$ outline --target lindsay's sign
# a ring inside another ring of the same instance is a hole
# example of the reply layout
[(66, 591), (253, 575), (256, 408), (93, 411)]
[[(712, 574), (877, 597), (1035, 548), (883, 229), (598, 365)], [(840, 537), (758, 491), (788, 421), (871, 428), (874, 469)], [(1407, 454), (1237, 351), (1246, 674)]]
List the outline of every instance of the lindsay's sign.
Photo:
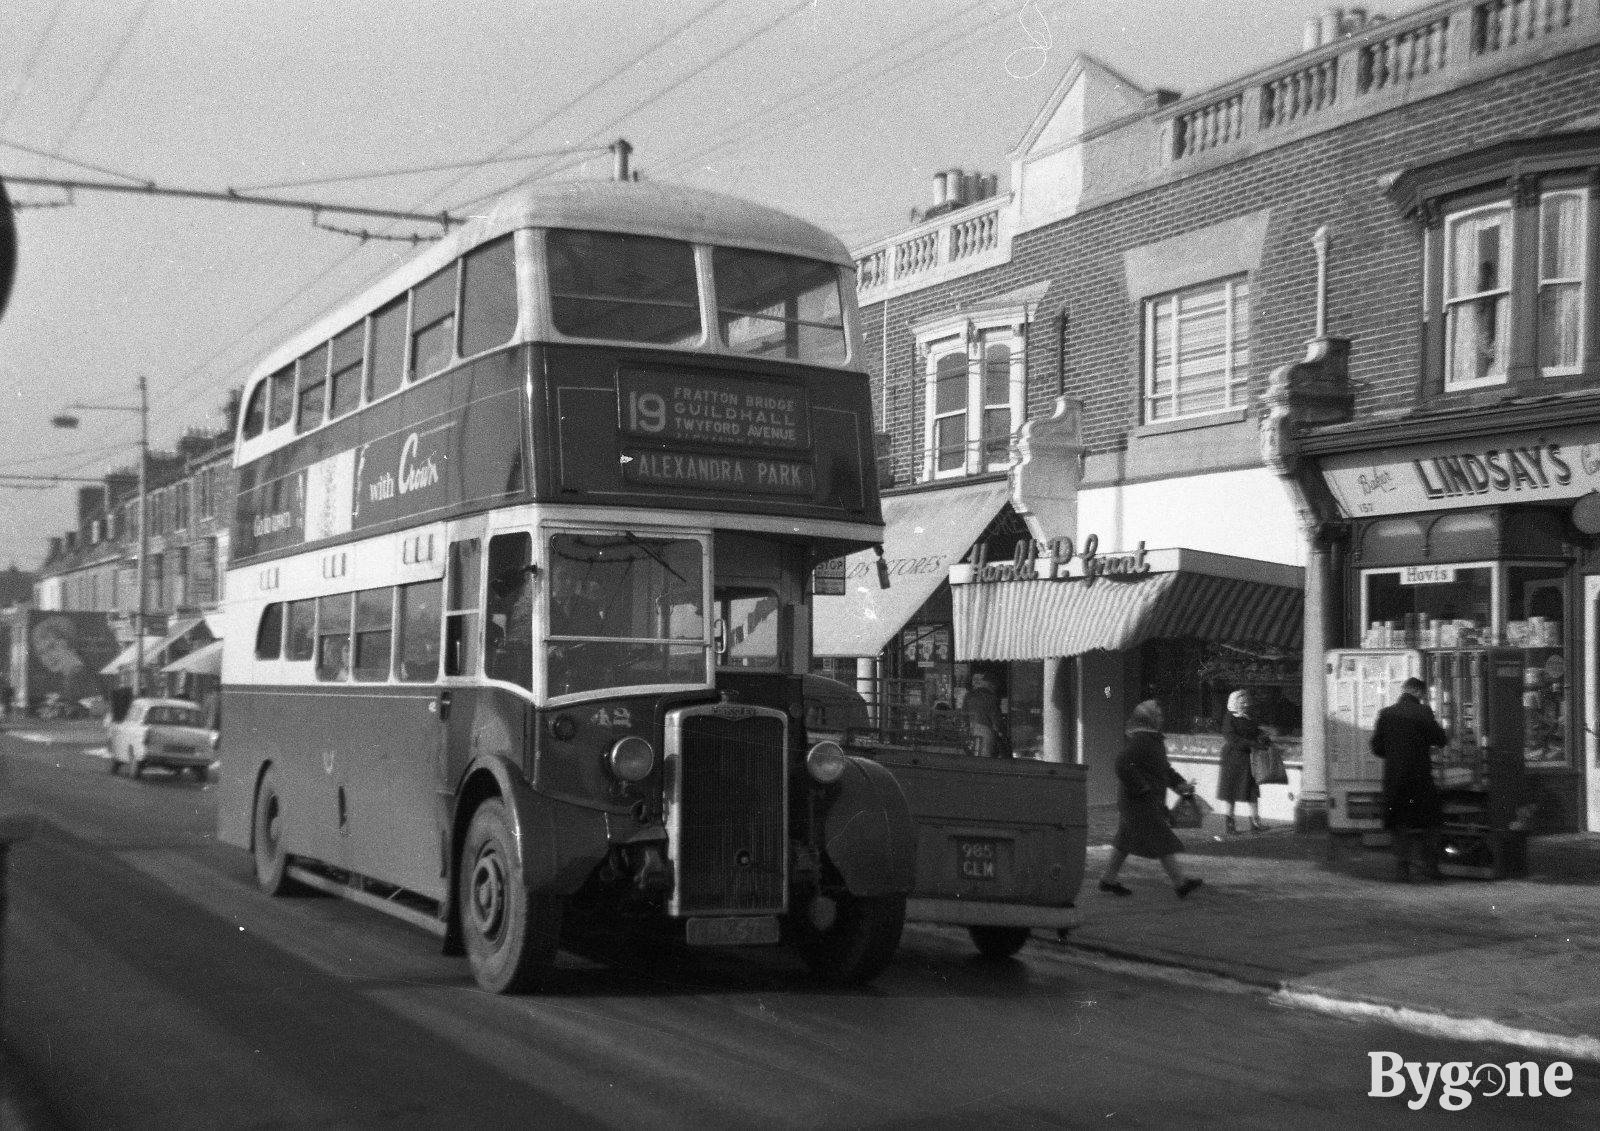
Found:
[(1324, 461), (1324, 474), (1329, 487), (1347, 516), (1384, 515), (1494, 504), (1576, 498), (1600, 487), (1600, 430), (1581, 427), (1471, 441), (1454, 441), (1389, 450), (1371, 455), (1338, 455)]
[[(985, 547), (980, 545), (976, 559), (969, 568), (970, 574), (964, 579), (973, 582), (994, 582), (1084, 579), (1090, 583), (1100, 577), (1136, 577), (1151, 573), (1151, 566), (1146, 560), (1146, 545), (1141, 541), (1134, 552), (1107, 554), (1100, 553), (1098, 535), (1089, 534), (1079, 549), (1071, 538), (1063, 537), (1041, 542), (1025, 539), (1019, 542), (1012, 559), (1001, 562), (988, 562)], [(952, 567), (952, 582), (960, 580), (955, 572), (962, 567)]]

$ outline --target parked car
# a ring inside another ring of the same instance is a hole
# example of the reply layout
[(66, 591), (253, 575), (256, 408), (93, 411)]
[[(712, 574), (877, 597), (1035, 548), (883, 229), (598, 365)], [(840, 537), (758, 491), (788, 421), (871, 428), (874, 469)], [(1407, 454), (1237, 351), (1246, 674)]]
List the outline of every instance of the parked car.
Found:
[(187, 769), (198, 780), (204, 781), (216, 756), (218, 732), (206, 726), (203, 712), (197, 705), (184, 700), (139, 698), (133, 700), (121, 722), (107, 720), (107, 742), (110, 758), (110, 770), (114, 775), (127, 765), (134, 777), (139, 777), (145, 769), (153, 766), (166, 768), (180, 774)]

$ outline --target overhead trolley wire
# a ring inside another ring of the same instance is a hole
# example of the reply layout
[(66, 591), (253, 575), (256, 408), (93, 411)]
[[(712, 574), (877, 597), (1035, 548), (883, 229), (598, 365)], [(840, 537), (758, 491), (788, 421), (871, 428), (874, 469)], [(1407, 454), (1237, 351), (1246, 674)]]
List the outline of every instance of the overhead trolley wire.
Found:
[(122, 57), (142, 23), (152, 0), (143, 0), (114, 51), (102, 66), (89, 91), (79, 103), (69, 124), (60, 137), (56, 146), (57, 151), (63, 148), (76, 131), (88, 109), (98, 97), (103, 84)]
[[(637, 115), (710, 68), (793, 17), (813, 4), (814, 0), (802, 0), (748, 35), (712, 57), (696, 68), (653, 95), (642, 103), (633, 107), (592, 131), (584, 140), (589, 141), (608, 133), (624, 120)], [(460, 207), (468, 207), (504, 191), (511, 186), (506, 185), (492, 193), (473, 199)]]
[[(272, 318), (305, 295), (330, 274), (360, 251), (362, 245), (357, 245), (333, 261), (324, 269), (260, 318), (233, 341), (219, 348), (197, 365), (181, 374), (152, 399), (163, 403), (182, 394), (204, 373), (207, 366), (261, 328)], [(729, 0), (715, 1), (679, 25), (673, 32), (638, 53), (621, 69), (594, 83), (547, 115), (542, 120), (491, 152), (486, 160), (495, 160), (511, 149), (524, 143), (541, 128), (619, 75), (631, 70), (651, 54), (676, 39)], [(464, 176), (458, 176), (447, 184), (422, 198), (414, 207), (421, 208), (433, 203), (452, 187), (460, 183)], [(372, 271), (358, 287), (364, 287), (391, 269), (387, 264)], [(557, 172), (547, 167), (511, 183), (520, 183)], [(480, 201), (498, 194), (503, 188), (488, 196), (476, 198), (451, 211), (464, 211)], [(586, 142), (598, 135), (598, 130)]]
[[(778, 115), (754, 133), (742, 130), (737, 124), (726, 129), (703, 148), (665, 163), (664, 168), (671, 170), (687, 170), (707, 157), (732, 145), (770, 136), (782, 128), (807, 119), (816, 120), (822, 116), (818, 111), (835, 106), (845, 96), (871, 84), (884, 81), (913, 64), (962, 42), (1012, 14), (1002, 11), (923, 49), (891, 65), (850, 81), (859, 62), (877, 57), (881, 52), (869, 53), (843, 68), (841, 73), (817, 86), (805, 105), (797, 105), (792, 101), (772, 111), (745, 120), (750, 123), (760, 122), (771, 115)], [(908, 46), (943, 29), (935, 28), (918, 34), (905, 41), (901, 46)], [(979, 3), (971, 6), (968, 11), (985, 6)]]
[(31, 80), (44, 48), (52, 36), (64, 5), (64, 0), (57, 0), (51, 11), (44, 31), (36, 42), (20, 77), (13, 86), (11, 99), (3, 115), (0, 115), (0, 130), (4, 130), (8, 124)]

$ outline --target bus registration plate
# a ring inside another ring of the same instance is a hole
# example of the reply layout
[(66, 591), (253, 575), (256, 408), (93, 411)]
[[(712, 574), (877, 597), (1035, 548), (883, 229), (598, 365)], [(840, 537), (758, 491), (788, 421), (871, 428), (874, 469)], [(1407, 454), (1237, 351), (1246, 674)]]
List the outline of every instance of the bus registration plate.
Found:
[(696, 917), (688, 919), (686, 925), (686, 942), (693, 946), (736, 946), (776, 944), (779, 940), (779, 925), (776, 916), (731, 916), (727, 917)]
[(962, 879), (992, 882), (996, 880), (1000, 853), (999, 841), (992, 839), (956, 838), (959, 875)]

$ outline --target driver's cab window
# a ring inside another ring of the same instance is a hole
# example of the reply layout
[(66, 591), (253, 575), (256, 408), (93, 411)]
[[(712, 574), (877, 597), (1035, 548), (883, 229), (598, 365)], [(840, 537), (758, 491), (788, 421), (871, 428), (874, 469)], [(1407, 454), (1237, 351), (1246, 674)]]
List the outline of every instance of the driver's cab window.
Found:
[(534, 596), (532, 537), (527, 531), (493, 536), (489, 542), (487, 598), (485, 629), (484, 667), (486, 676), (532, 688)]
[(809, 611), (805, 605), (805, 564), (800, 548), (779, 542), (719, 532), (716, 539), (715, 610), (714, 639), (718, 669), (804, 673), (809, 668)]
[(718, 667), (751, 670), (785, 670), (783, 660), (786, 655), (783, 608), (779, 595), (773, 590), (731, 591), (720, 586), (717, 591), (717, 634)]
[(612, 688), (706, 683), (705, 543), (698, 537), (663, 534), (637, 535), (628, 531), (554, 532), (549, 539), (546, 656), (548, 693), (557, 696)]

